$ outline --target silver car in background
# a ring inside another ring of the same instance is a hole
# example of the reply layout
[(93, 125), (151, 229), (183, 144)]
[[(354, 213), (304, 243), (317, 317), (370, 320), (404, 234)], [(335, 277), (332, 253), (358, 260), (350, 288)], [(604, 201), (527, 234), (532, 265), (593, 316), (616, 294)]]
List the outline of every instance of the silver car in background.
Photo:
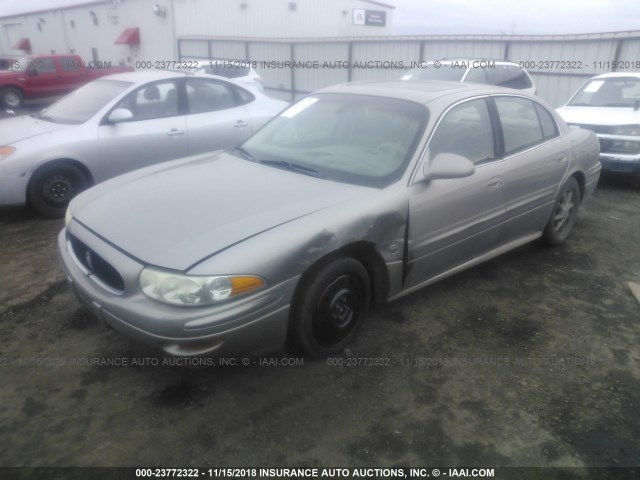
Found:
[(289, 346), (311, 356), (325, 356), (341, 351), (353, 340), (371, 301), (388, 302), (542, 236), (549, 245), (563, 244), (572, 229), (581, 203), (595, 189), (599, 176), (598, 143), (594, 132), (570, 129), (541, 99), (498, 87), (446, 82), (392, 82), (339, 85), (314, 93), (288, 108), (235, 150), (188, 158), (133, 172), (94, 187), (72, 200), (58, 246), (64, 269), (76, 293), (106, 324), (174, 355), (263, 354)]
[(62, 217), (71, 198), (87, 187), (131, 170), (173, 159), (234, 146), (242, 142), (268, 120), (286, 107), (288, 103), (273, 99), (254, 89), (243, 87), (226, 79), (211, 76), (200, 77), (183, 73), (156, 71), (142, 71), (111, 75), (92, 82), (64, 97), (38, 114), (0, 120), (0, 205), (18, 205), (28, 203), (43, 215)]

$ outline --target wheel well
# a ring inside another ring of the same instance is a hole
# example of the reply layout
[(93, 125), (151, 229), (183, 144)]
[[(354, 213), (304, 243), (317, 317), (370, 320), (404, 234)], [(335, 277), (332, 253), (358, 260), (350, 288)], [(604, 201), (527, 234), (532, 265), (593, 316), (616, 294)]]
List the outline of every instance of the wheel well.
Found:
[(27, 191), (26, 200), (28, 205), (33, 206), (30, 201), (28, 193), (35, 178), (37, 173), (46, 168), (56, 165), (71, 165), (79, 169), (85, 178), (86, 178), (89, 185), (90, 186), (94, 185), (94, 181), (92, 176), (90, 172), (86, 166), (80, 162), (76, 160), (70, 159), (59, 159), (57, 160), (50, 161), (38, 167), (32, 174), (27, 186)]
[(18, 85), (10, 84), (8, 85), (4, 85), (1, 87), (0, 88), (0, 92), (2, 92), (6, 90), (7, 89), (11, 89), (18, 90), (24, 97), (25, 93), (22, 87)]
[(37, 173), (43, 169), (51, 167), (55, 165), (70, 165), (75, 167), (79, 169), (83, 175), (90, 185), (94, 185), (95, 183), (92, 175), (88, 168), (82, 163), (76, 160), (63, 158), (64, 159), (59, 159), (50, 161), (40, 166), (35, 170), (31, 176), (30, 184), (33, 179)]
[(581, 172), (575, 172), (571, 177), (575, 178), (578, 184), (580, 192), (580, 200), (581, 202), (584, 197), (585, 185), (585, 178), (583, 173)]
[(343, 256), (352, 258), (360, 262), (367, 271), (371, 281), (372, 295), (372, 299), (377, 302), (383, 302), (386, 298), (388, 293), (390, 282), (388, 272), (384, 261), (373, 243), (365, 241), (360, 241), (349, 244), (318, 259), (303, 275), (311, 274), (337, 257)]

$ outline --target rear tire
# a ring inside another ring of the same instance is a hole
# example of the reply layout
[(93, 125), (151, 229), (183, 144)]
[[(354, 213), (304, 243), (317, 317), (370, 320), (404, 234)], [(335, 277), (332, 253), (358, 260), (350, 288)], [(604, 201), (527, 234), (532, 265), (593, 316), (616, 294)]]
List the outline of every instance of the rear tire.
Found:
[(366, 315), (371, 298), (369, 275), (361, 263), (350, 257), (340, 257), (304, 274), (291, 307), (289, 341), (294, 348), (309, 356), (321, 358), (340, 352), (352, 342)]
[(544, 231), (542, 239), (548, 246), (558, 246), (563, 244), (569, 235), (575, 223), (577, 216), (580, 203), (580, 188), (575, 178), (570, 177), (560, 190), (554, 206), (552, 215)]
[(6, 87), (0, 91), (0, 104), (4, 105), (6, 108), (14, 110), (22, 107), (24, 101), (24, 97), (22, 93), (19, 89), (12, 87)]
[(70, 164), (59, 163), (43, 167), (35, 172), (27, 188), (27, 198), (30, 205), (41, 214), (50, 218), (59, 218), (64, 217), (67, 207), (71, 199), (89, 186), (89, 182), (78, 168)]

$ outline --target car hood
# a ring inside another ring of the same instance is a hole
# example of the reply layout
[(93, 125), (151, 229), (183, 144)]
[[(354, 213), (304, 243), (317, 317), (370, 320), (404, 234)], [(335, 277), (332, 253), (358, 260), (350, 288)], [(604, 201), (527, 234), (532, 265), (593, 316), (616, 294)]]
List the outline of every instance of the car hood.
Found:
[(186, 161), (180, 160), (118, 177), (95, 187), (75, 198), (70, 207), (73, 217), (82, 224), (104, 239), (143, 263), (186, 272), (204, 259), (256, 235), (302, 217), (368, 193), (375, 193), (375, 189), (337, 183), (246, 161), (221, 152), (210, 156)]
[(51, 133), (61, 129), (68, 128), (70, 125), (58, 124), (37, 119), (30, 116), (20, 116), (18, 117), (8, 118), (0, 120), (0, 145), (11, 145), (23, 140)]
[(636, 111), (632, 108), (614, 107), (596, 107), (574, 106), (565, 106), (557, 109), (558, 113), (566, 123), (575, 124), (600, 125), (607, 125), (605, 126), (636, 124), (640, 123), (640, 111)]

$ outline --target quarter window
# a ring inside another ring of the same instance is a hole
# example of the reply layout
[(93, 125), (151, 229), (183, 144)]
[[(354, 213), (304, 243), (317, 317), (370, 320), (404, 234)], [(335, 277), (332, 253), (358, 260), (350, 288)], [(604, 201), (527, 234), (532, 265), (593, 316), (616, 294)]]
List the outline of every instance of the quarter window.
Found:
[(534, 102), (525, 98), (515, 97), (499, 97), (494, 99), (499, 115), (504, 139), (505, 155), (513, 154), (536, 145), (542, 142), (544, 137), (542, 128)]
[(470, 160), (475, 164), (479, 164), (495, 159), (493, 135), (490, 117), (485, 99), (475, 99), (454, 107), (447, 113), (438, 126), (429, 144), (429, 161), (441, 153), (450, 153), (460, 155)]
[(555, 138), (558, 134), (557, 126), (550, 113), (544, 108), (540, 105), (536, 103), (535, 105), (542, 128), (543, 134), (545, 140)]

